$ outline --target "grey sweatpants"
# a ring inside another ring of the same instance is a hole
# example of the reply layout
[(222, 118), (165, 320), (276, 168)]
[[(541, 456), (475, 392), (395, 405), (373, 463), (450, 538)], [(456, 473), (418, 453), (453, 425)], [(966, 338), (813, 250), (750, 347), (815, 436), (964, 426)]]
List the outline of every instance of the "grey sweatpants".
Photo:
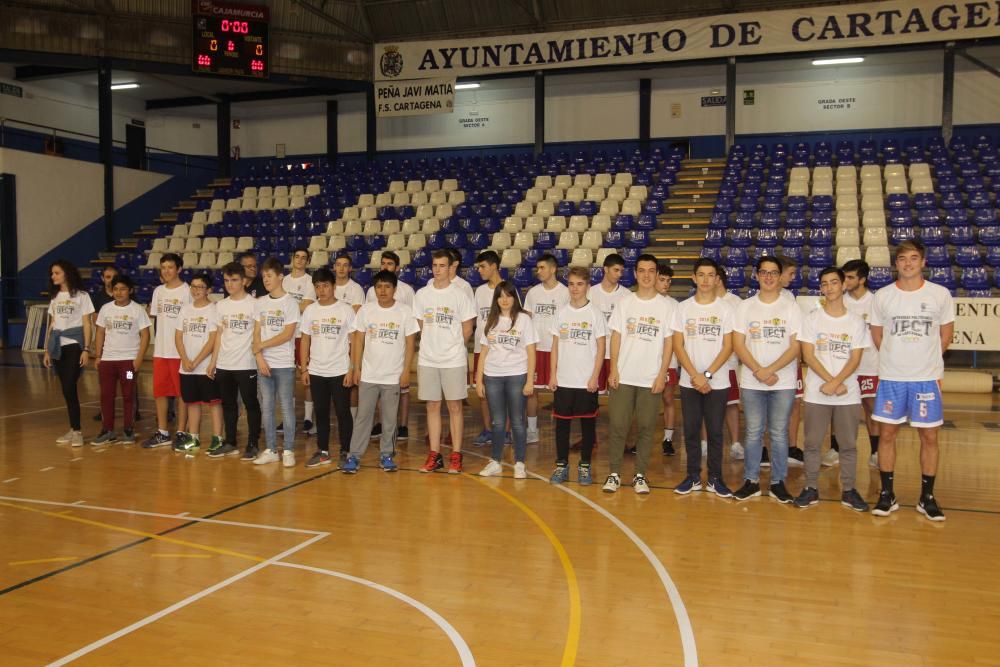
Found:
[(358, 405), (350, 447), (350, 454), (359, 459), (363, 456), (368, 447), (374, 420), (375, 405), (380, 406), (382, 432), (380, 438), (380, 455), (393, 455), (397, 428), (397, 415), (400, 396), (400, 385), (369, 383), (362, 381), (359, 386)]
[(804, 402), (804, 457), (807, 487), (817, 488), (821, 461), (821, 446), (832, 420), (834, 433), (839, 447), (841, 481), (842, 491), (847, 491), (855, 488), (857, 457), (856, 442), (860, 416), (861, 404), (833, 406)]

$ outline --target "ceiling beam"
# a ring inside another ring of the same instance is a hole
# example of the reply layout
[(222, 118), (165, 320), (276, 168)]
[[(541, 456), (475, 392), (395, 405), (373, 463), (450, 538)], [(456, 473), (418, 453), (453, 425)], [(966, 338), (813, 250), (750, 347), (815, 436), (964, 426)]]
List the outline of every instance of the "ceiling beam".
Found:
[(372, 37), (370, 33), (367, 34), (340, 20), (324, 11), (307, 0), (292, 0), (294, 4), (298, 5), (308, 12), (319, 18), (324, 20), (337, 27), (354, 37), (362, 40), (367, 43), (372, 43)]
[(362, 22), (364, 29), (369, 35), (372, 41), (377, 41), (374, 29), (373, 29), (367, 9), (364, 0), (356, 0), (356, 7)]
[(25, 65), (15, 67), (15, 79), (19, 81), (29, 81), (56, 78), (60, 78), (79, 74), (94, 70), (83, 68), (53, 66), (35, 65)]
[[(287, 99), (315, 96), (326, 96), (356, 92), (362, 89), (352, 85), (352, 82), (345, 82), (344, 85), (316, 87), (308, 87), (274, 90), (266, 90), (229, 94), (219, 94), (217, 98), (226, 100), (232, 103), (241, 103)], [(215, 104), (218, 99), (205, 96), (184, 97), (147, 100), (146, 105), (146, 110), (164, 109)]]

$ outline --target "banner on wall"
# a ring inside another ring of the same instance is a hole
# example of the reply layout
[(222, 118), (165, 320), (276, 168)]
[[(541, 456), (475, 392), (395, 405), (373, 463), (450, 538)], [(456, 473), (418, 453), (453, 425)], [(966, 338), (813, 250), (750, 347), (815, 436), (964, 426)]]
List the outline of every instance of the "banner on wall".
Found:
[(527, 70), (618, 65), (710, 58), (867, 47), (1000, 37), (1000, 1), (946, 2), (939, 0), (893, 1), (714, 16), (597, 29), (435, 41), (381, 43), (375, 45), (374, 74), (375, 81), (438, 78), (444, 76), (475, 76)]
[(420, 79), (375, 82), (376, 116), (381, 117), (390, 117), (450, 113), (454, 111), (454, 95), (455, 77), (450, 78)]
[(956, 316), (954, 333), (950, 349), (984, 351), (995, 351), (1000, 350), (1000, 299), (980, 298), (955, 298)]

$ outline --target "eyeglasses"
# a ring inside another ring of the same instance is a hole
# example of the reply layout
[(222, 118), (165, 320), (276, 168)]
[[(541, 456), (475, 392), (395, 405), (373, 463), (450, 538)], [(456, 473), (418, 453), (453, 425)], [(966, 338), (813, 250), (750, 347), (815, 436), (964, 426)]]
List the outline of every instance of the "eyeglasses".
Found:
[(780, 276), (781, 271), (773, 270), (762, 270), (757, 272), (758, 277), (775, 277)]

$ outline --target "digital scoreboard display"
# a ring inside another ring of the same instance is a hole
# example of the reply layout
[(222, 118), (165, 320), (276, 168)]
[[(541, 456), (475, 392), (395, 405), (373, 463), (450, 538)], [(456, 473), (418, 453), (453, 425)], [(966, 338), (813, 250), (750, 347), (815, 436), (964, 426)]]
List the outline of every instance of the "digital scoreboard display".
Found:
[(269, 50), (268, 39), (269, 11), (266, 6), (233, 4), (211, 0), (192, 0), (193, 35), (193, 72), (198, 73), (265, 78), (269, 76)]

